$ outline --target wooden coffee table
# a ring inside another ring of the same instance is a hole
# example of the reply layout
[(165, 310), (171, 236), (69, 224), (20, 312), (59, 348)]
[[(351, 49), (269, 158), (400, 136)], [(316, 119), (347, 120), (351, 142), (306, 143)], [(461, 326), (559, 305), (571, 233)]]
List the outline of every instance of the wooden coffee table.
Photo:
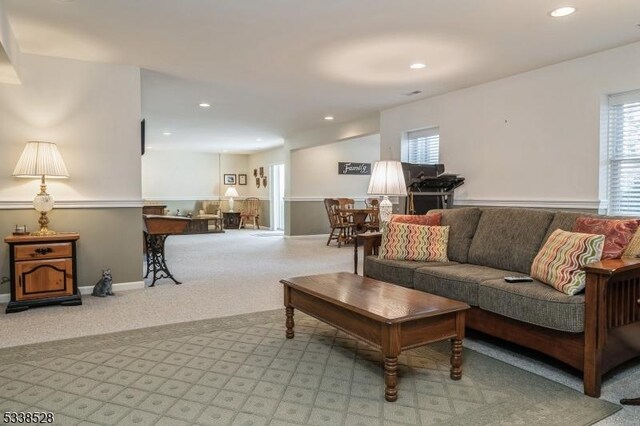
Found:
[(286, 309), (286, 338), (294, 338), (294, 308), (312, 316), (381, 350), (384, 358), (385, 400), (397, 401), (397, 359), (402, 350), (413, 348), (433, 342), (451, 339), (452, 345), (450, 378), (458, 381), (462, 375), (462, 341), (464, 337), (465, 311), (470, 307), (465, 303), (349, 273), (343, 272), (290, 278), (279, 281), (284, 284), (284, 302)]

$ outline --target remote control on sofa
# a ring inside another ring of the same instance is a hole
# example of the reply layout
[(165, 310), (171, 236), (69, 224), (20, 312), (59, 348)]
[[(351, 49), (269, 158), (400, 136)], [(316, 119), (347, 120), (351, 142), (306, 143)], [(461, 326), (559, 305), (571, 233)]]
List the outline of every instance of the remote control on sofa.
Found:
[(510, 283), (527, 282), (531, 282), (534, 280), (529, 276), (508, 276), (503, 278), (505, 281)]

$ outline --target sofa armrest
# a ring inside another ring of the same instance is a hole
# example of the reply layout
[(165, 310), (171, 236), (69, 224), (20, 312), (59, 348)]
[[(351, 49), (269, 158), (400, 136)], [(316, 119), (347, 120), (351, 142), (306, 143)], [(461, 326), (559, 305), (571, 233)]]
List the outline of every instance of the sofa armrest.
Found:
[(623, 258), (619, 259), (607, 259), (585, 265), (583, 268), (587, 273), (592, 273), (611, 276), (619, 273), (636, 270), (637, 270), (640, 275), (640, 258)]
[(640, 259), (634, 258), (606, 259), (583, 266), (586, 273), (585, 305), (584, 350), (584, 382), (585, 394), (599, 398), (602, 374), (613, 366), (630, 358), (619, 355), (623, 352), (618, 345), (612, 344), (612, 349), (606, 349), (614, 329), (632, 328), (637, 337), (640, 328), (640, 313), (638, 297), (640, 293)]

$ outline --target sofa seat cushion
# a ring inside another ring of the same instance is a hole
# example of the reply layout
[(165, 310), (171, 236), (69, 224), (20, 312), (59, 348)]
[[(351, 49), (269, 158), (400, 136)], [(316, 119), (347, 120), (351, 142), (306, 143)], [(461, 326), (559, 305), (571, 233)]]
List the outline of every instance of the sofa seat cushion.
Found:
[(480, 308), (501, 315), (524, 322), (540, 326), (568, 332), (582, 332), (584, 328), (584, 305), (585, 299), (584, 294), (572, 296), (566, 295), (539, 281), (519, 283), (508, 283), (501, 279), (496, 279), (482, 282), (479, 287), (478, 299)]
[(380, 259), (376, 256), (367, 256), (365, 259), (365, 270), (368, 277), (382, 281), (399, 285), (410, 288), (413, 288), (414, 271), (419, 268), (429, 266), (434, 267), (453, 265), (457, 262), (430, 262), (408, 261), (401, 261), (384, 259)]
[(479, 283), (486, 280), (501, 278), (505, 276), (514, 275), (512, 272), (477, 265), (467, 264), (459, 264), (442, 267), (437, 267), (429, 266), (421, 267), (415, 271), (413, 284), (415, 289), (465, 302), (474, 306), (478, 306), (478, 291)]
[(554, 216), (553, 212), (542, 210), (511, 208), (488, 208), (483, 210), (469, 250), (468, 259), (469, 263), (529, 274), (532, 262), (542, 244), (546, 232)]

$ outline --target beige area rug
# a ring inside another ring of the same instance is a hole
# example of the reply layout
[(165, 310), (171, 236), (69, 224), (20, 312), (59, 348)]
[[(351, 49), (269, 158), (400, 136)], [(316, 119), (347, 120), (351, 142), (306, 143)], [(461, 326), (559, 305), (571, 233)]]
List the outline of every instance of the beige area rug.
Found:
[(572, 389), (468, 349), (464, 351), (463, 380), (449, 380), (449, 344), (443, 343), (408, 351), (400, 356), (399, 400), (394, 403), (384, 402), (382, 369), (378, 352), (329, 326), (296, 312), (296, 337), (288, 341), (284, 336), (284, 310), (250, 314), (155, 327), (10, 348), (0, 349), (0, 411), (49, 411), (55, 414), (55, 424), (144, 425), (286, 425), (293, 424), (336, 425), (589, 425), (616, 412), (620, 407), (612, 403), (587, 397)]

